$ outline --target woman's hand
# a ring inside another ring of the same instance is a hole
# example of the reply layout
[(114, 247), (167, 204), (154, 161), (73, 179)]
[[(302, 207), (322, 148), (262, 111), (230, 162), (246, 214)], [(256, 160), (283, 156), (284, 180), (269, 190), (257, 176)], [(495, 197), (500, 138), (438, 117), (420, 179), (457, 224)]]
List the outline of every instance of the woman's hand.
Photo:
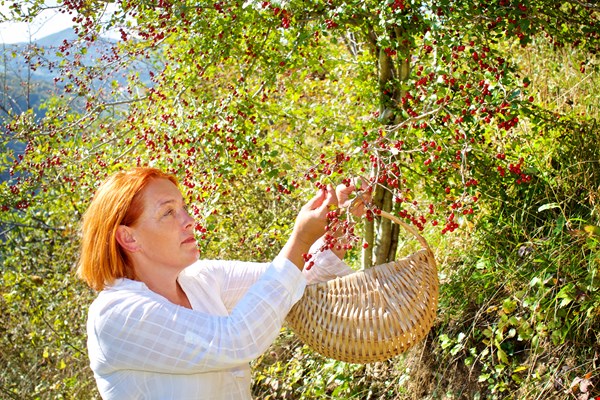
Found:
[(297, 235), (298, 239), (311, 245), (320, 237), (324, 234), (328, 222), (327, 215), (329, 211), (338, 207), (338, 199), (332, 185), (327, 185), (327, 187), (321, 190), (310, 200), (302, 207), (296, 219), (294, 227), (294, 231)]
[(335, 191), (332, 186), (328, 185), (325, 189), (321, 189), (317, 194), (302, 207), (296, 219), (292, 233), (286, 244), (279, 255), (286, 257), (302, 270), (304, 265), (304, 254), (308, 253), (311, 246), (317, 239), (324, 235), (328, 221), (327, 214), (332, 208), (337, 208), (338, 202)]
[[(372, 190), (368, 185), (366, 180), (361, 178), (353, 180), (356, 183), (345, 184), (341, 184), (336, 187), (336, 195), (340, 211), (348, 213), (344, 216), (338, 212), (339, 218), (335, 218), (335, 222), (329, 221), (330, 225), (328, 231), (322, 238), (323, 246), (329, 249), (341, 259), (343, 259), (350, 244), (358, 240), (354, 234), (354, 223), (351, 216), (359, 218), (364, 216), (367, 208), (372, 200), (371, 194)], [(312, 264), (308, 263), (306, 268), (309, 268)], [(356, 196), (351, 195), (356, 191)]]

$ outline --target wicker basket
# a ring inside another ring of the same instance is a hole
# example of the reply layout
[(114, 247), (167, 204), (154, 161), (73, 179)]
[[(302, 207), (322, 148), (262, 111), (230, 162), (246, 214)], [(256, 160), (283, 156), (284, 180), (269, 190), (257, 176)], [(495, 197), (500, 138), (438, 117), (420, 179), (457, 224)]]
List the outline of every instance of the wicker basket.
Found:
[(287, 316), (287, 323), (301, 340), (315, 351), (329, 358), (352, 363), (367, 363), (387, 360), (402, 353), (425, 337), (433, 324), (436, 315), (439, 287), (436, 264), (433, 254), (426, 241), (414, 228), (388, 213), (382, 211), (381, 215), (400, 225), (419, 241), (423, 248), (405, 258), (377, 266), (329, 281), (307, 286), (304, 294)]

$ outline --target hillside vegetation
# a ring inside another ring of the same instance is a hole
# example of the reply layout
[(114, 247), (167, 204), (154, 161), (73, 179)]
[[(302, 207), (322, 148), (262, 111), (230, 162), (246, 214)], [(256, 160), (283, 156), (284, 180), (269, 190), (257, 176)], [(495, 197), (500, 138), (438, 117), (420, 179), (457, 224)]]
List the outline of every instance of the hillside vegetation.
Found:
[[(202, 257), (266, 261), (274, 257), (289, 233), (298, 208), (319, 186), (361, 176), (375, 188), (374, 213), (383, 208), (416, 227), (434, 250), (439, 267), (440, 295), (437, 319), (427, 338), (397, 358), (364, 366), (324, 358), (300, 342), (286, 326), (270, 350), (253, 363), (253, 393), (259, 399), (597, 399), (600, 395), (600, 108), (600, 77), (598, 7), (578, 2), (428, 2), (426, 6), (414, 1), (348, 2), (338, 5), (291, 1), (284, 3), (218, 2), (202, 8), (184, 1), (126, 2), (107, 20), (103, 1), (62, 4), (74, 16), (75, 38), (39, 51), (35, 66), (52, 79), (35, 84), (5, 69), (4, 86), (4, 100), (45, 87), (42, 103), (3, 109), (0, 198), (0, 399), (94, 399), (98, 397), (86, 354), (85, 320), (88, 306), (96, 294), (75, 278), (79, 222), (99, 182), (111, 172), (136, 165), (155, 165), (176, 174), (197, 223)], [(357, 242), (346, 258), (354, 268), (366, 268), (411, 252), (411, 238), (395, 225), (385, 225), (378, 217), (357, 224)], [(122, 28), (121, 41), (108, 44), (101, 53), (87, 52), (103, 29)], [(28, 18), (18, 2), (13, 2), (13, 19)], [(44, 12), (44, 0), (27, 0), (33, 11)]]

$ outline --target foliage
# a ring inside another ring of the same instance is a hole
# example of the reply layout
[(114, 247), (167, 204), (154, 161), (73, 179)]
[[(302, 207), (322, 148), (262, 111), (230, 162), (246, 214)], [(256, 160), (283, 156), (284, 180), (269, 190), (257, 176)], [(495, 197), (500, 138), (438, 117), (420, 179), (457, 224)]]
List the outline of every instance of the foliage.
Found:
[[(531, 125), (531, 137), (522, 144), (531, 150), (532, 182), (526, 187), (501, 189), (491, 193), (485, 204), (490, 208), (478, 222), (465, 255), (457, 256), (456, 263), (460, 263), (445, 288), (446, 328), (438, 338), (440, 355), (455, 364), (464, 364), (494, 398), (526, 398), (593, 398), (595, 391), (589, 389), (579, 392), (578, 380), (597, 377), (595, 345), (597, 340), (599, 292), (600, 288), (598, 257), (598, 207), (597, 194), (600, 188), (597, 120), (598, 110), (589, 113), (585, 102), (580, 102), (569, 116), (557, 114), (554, 109)], [(542, 74), (556, 68), (572, 76), (573, 64), (564, 67), (566, 56), (547, 58), (548, 65), (536, 67)], [(579, 74), (577, 95), (584, 96), (597, 90), (598, 80), (583, 80)], [(538, 87), (541, 93), (547, 91), (554, 82), (541, 75)], [(463, 325), (456, 321), (469, 321)]]
[(316, 354), (293, 337), (292, 333), (284, 327), (282, 334), (269, 351), (253, 363), (254, 374), (253, 385), (253, 392), (257, 398), (265, 399), (312, 399), (316, 398), (331, 399), (374, 399), (397, 398), (398, 394), (402, 392), (398, 387), (408, 379), (408, 375), (401, 364), (396, 364), (390, 361), (364, 365), (346, 363), (324, 358)]
[[(439, 324), (423, 347), (422, 366), (408, 358), (374, 366), (351, 366), (323, 359), (283, 336), (270, 355), (256, 362), (256, 393), (292, 398), (300, 390), (310, 396), (377, 398), (412, 396), (398, 388), (431, 369), (431, 378), (411, 395), (466, 391), (481, 397), (538, 397), (557, 381), (598, 374), (591, 349), (597, 343), (598, 309), (597, 253), (598, 199), (597, 101), (598, 85), (598, 6), (575, 1), (446, 1), (248, 2), (130, 1), (112, 2), (64, 0), (60, 11), (73, 13), (77, 39), (62, 42), (52, 49), (29, 48), (28, 65), (54, 73), (54, 92), (41, 109), (6, 110), (1, 169), (10, 176), (0, 183), (1, 276), (3, 347), (14, 346), (18, 351), (4, 353), (1, 389), (10, 398), (80, 398), (94, 386), (86, 366), (83, 335), (85, 307), (92, 296), (70, 275), (77, 251), (77, 223), (99, 181), (113, 171), (133, 165), (157, 165), (177, 174), (195, 216), (204, 257), (270, 260), (287, 235), (301, 199), (323, 185), (363, 175), (375, 189), (375, 208), (390, 210), (421, 229), (438, 250), (443, 281)], [(382, 245), (382, 237), (396, 238), (399, 230), (375, 219), (358, 227), (372, 245), (365, 252), (364, 265), (392, 258), (399, 252), (397, 240)], [(42, 0), (12, 2), (10, 18), (26, 20), (49, 7)], [(450, 369), (435, 371), (441, 360), (477, 378), (477, 383), (448, 379)], [(100, 37), (108, 28), (120, 31), (121, 41), (111, 42)], [(360, 249), (352, 249), (351, 259), (358, 259)]]
[[(61, 54), (85, 54), (103, 28), (119, 29), (123, 38), (96, 63), (86, 64), (81, 57), (64, 57), (59, 83), (85, 99), (85, 115), (79, 125), (95, 123), (98, 140), (126, 150), (116, 160), (104, 153), (104, 146), (96, 147), (93, 154), (108, 165), (156, 162), (185, 175), (184, 184), (194, 191), (195, 200), (202, 203), (215, 194), (231, 193), (218, 184), (257, 172), (248, 161), (254, 160), (266, 184), (286, 195), (300, 185), (296, 180), (285, 177), (287, 171), (305, 171), (305, 176), (319, 185), (327, 177), (336, 182), (350, 174), (367, 176), (382, 189), (375, 206), (396, 212), (422, 229), (428, 223), (441, 226), (442, 232), (455, 231), (457, 215), (470, 216), (476, 207), (479, 178), (495, 168), (504, 178), (526, 184), (530, 176), (522, 171), (526, 162), (516, 154), (506, 155), (503, 148), (528, 101), (525, 91), (530, 79), (516, 77), (513, 62), (505, 55), (512, 46), (528, 44), (541, 26), (559, 47), (577, 35), (572, 44), (596, 51), (595, 10), (572, 3), (548, 8), (547, 22), (535, 16), (545, 9), (542, 4), (476, 4), (455, 2), (423, 4), (400, 2), (327, 4), (238, 2), (191, 5), (184, 2), (124, 2), (105, 20), (100, 20), (106, 10), (102, 3), (64, 3), (65, 9), (76, 13), (80, 41), (60, 45)], [(129, 75), (130, 85), (115, 84), (118, 70), (143, 55), (147, 61), (152, 83), (145, 85), (138, 71)], [(337, 96), (326, 95), (317, 109), (310, 94), (317, 89), (326, 93), (331, 89)], [(285, 150), (272, 147), (293, 143), (296, 162), (285, 159)], [(130, 107), (106, 112), (123, 94)], [(14, 3), (15, 14), (25, 18), (25, 6)], [(217, 161), (212, 171), (203, 170), (200, 164)], [(31, 1), (32, 11), (45, 8), (43, 2)], [(313, 134), (322, 140), (302, 142)], [(314, 147), (323, 148), (323, 158), (314, 152)], [(563, 23), (568, 29), (556, 30), (554, 25)], [(99, 78), (110, 67), (113, 72), (107, 77)], [(123, 115), (117, 127), (113, 117)], [(9, 127), (15, 133), (22, 127)]]
[[(73, 247), (66, 245), (76, 236), (77, 216), (67, 221), (54, 200), (41, 207), (29, 207), (13, 213), (2, 221), (2, 273), (0, 277), (0, 317), (2, 334), (0, 359), (2, 367), (0, 382), (0, 397), (8, 399), (49, 398), (83, 398), (94, 392), (95, 388), (89, 369), (85, 347), (85, 308), (81, 306), (91, 301), (91, 293), (75, 280), (71, 270), (76, 256)], [(38, 196), (37, 200), (43, 202), (51, 196)]]

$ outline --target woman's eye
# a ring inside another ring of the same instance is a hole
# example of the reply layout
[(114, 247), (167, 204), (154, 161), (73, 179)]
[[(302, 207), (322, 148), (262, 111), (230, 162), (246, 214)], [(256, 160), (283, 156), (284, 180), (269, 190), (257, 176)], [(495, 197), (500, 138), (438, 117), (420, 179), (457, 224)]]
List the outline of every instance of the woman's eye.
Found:
[(168, 216), (174, 214), (174, 210), (173, 209), (169, 209), (169, 210), (165, 212), (164, 216)]

